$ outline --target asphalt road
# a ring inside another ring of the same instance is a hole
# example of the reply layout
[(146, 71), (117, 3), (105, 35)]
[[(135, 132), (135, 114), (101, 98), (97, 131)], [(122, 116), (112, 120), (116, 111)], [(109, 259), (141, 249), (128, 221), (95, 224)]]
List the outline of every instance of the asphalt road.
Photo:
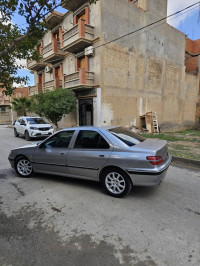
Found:
[(81, 180), (52, 176), (38, 175), (28, 179), (19, 178), (10, 167), (7, 158), (11, 148), (27, 144), (23, 138), (14, 138), (12, 129), (0, 125), (0, 266), (7, 266), (53, 266), (78, 265), (85, 266), (120, 265), (151, 266), (161, 265), (177, 266), (200, 265), (200, 172), (171, 166), (165, 179), (159, 187), (151, 188), (135, 187), (128, 197), (121, 199), (116, 199), (103, 194), (101, 187), (96, 183)]

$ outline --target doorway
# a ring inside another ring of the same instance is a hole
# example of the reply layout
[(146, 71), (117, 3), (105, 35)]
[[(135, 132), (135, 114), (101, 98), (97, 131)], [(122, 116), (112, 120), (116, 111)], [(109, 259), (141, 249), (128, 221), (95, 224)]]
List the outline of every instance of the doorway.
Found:
[(93, 99), (91, 98), (87, 98), (89, 99), (79, 99), (79, 126), (92, 126), (93, 124)]

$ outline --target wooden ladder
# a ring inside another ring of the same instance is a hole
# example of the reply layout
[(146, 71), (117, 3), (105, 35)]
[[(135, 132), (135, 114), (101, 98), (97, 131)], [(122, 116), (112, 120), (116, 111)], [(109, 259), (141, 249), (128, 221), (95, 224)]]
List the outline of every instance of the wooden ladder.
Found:
[(159, 133), (159, 129), (158, 124), (157, 116), (156, 112), (152, 112), (152, 117), (153, 125), (154, 133)]

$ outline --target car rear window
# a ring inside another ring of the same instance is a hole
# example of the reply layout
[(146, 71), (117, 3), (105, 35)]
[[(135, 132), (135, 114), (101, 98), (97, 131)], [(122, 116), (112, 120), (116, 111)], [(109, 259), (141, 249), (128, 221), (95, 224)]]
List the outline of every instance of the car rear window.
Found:
[(41, 118), (28, 118), (26, 119), (28, 124), (47, 124), (46, 121), (45, 121)]
[(130, 147), (140, 143), (144, 141), (145, 139), (145, 138), (135, 133), (128, 129), (121, 127), (116, 127), (118, 128), (113, 128), (108, 130), (108, 131), (122, 141)]

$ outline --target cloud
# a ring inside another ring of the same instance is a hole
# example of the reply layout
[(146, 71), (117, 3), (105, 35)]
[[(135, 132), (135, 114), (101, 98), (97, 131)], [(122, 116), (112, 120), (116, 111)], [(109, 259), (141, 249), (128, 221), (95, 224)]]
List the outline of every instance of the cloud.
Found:
[[(168, 23), (173, 26), (176, 27), (178, 27), (184, 20), (190, 16), (193, 16), (194, 14), (200, 6), (200, 5), (195, 5), (197, 6), (194, 6), (189, 9), (184, 11), (178, 15), (174, 16), (173, 17), (168, 19)], [(178, 0), (176, 1), (172, 0), (168, 0), (168, 15), (172, 14), (189, 6), (193, 4), (197, 3), (197, 0)]]
[(27, 69), (26, 63), (26, 59), (16, 59), (16, 63), (19, 68)]

